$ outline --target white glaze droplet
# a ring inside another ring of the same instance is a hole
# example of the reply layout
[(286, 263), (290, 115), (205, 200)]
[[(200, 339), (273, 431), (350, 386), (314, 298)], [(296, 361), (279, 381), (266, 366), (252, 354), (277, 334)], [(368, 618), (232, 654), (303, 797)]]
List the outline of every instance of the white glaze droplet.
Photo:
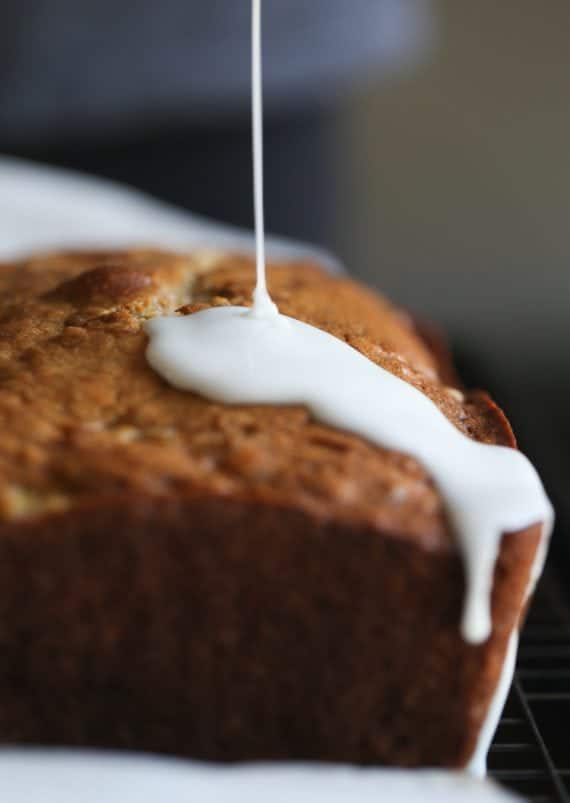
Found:
[(150, 340), (146, 355), (151, 366), (173, 386), (228, 404), (306, 405), (317, 419), (333, 427), (353, 432), (380, 446), (412, 455), (428, 470), (442, 495), (464, 557), (466, 576), (466, 593), (461, 632), (468, 642), (483, 642), (491, 631), (490, 604), (494, 566), (503, 533), (520, 530), (535, 523), (552, 521), (552, 510), (536, 471), (524, 455), (514, 449), (475, 442), (459, 431), (429, 398), (411, 385), (381, 368), (335, 336), (283, 315), (254, 318), (246, 307), (223, 307), (204, 310), (187, 317), (159, 317), (145, 324)]

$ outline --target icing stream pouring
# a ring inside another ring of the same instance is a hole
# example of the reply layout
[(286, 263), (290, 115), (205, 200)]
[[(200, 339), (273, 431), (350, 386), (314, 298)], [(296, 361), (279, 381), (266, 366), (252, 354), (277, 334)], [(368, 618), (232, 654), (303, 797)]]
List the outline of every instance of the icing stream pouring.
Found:
[(466, 583), (462, 628), (463, 637), (471, 643), (482, 643), (491, 633), (490, 602), (494, 569), (502, 535), (542, 522), (546, 537), (553, 519), (551, 507), (535, 469), (523, 454), (513, 449), (476, 442), (459, 432), (432, 401), (417, 389), (377, 365), (344, 342), (323, 331), (279, 313), (266, 288), (264, 247), (261, 58), (261, 0), (252, 0), (252, 107), (257, 273), (253, 307), (215, 307), (187, 316), (158, 317), (145, 324), (150, 338), (146, 356), (152, 368), (174, 386), (228, 404), (306, 405), (316, 419), (330, 426), (353, 432), (382, 447), (410, 454), (426, 467), (442, 495), (464, 559)]
[(254, 213), (256, 256), (256, 285), (253, 296), (252, 317), (278, 317), (278, 308), (270, 298), (266, 284), (264, 204), (263, 169), (263, 126), (262, 83), (261, 26), (261, 0), (252, 0), (251, 66), (253, 162), (254, 196)]

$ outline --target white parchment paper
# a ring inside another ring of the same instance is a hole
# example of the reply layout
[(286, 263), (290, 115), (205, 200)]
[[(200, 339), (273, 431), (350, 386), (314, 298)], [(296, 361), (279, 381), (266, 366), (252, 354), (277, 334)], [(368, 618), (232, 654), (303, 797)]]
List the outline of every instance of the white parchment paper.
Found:
[(456, 772), (421, 770), (359, 769), (342, 765), (262, 764), (225, 766), (130, 755), (63, 751), (7, 751), (0, 751), (0, 770), (3, 803), (156, 803), (161, 800), (170, 803), (299, 803), (507, 803), (518, 799), (488, 782), (476, 780)]
[[(8, 157), (0, 157), (0, 259), (10, 259), (35, 251), (75, 248), (110, 248), (146, 245), (185, 250), (197, 248), (229, 250), (254, 253), (253, 232), (222, 225), (169, 205), (123, 185), (106, 180)], [(303, 258), (314, 259), (332, 271), (341, 270), (338, 261), (325, 251), (311, 246), (268, 236), (267, 245), (268, 258), (276, 260)]]

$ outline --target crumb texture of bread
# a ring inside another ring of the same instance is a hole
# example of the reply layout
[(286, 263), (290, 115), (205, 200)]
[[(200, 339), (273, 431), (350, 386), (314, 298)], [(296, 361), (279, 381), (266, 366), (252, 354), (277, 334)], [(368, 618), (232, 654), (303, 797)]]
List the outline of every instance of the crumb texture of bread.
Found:
[[(253, 260), (236, 255), (135, 250), (112, 253), (61, 253), (0, 266), (0, 581), (4, 590), (0, 600), (0, 741), (145, 749), (216, 760), (286, 758), (461, 767), (469, 758), (499, 675), (510, 632), (521, 615), (530, 567), (539, 539), (538, 527), (504, 537), (495, 577), (492, 638), (477, 648), (461, 642), (458, 625), (463, 591), (462, 565), (442, 500), (427, 470), (410, 456), (379, 448), (352, 434), (321, 425), (302, 406), (226, 406), (170, 387), (146, 364), (144, 322), (160, 314), (187, 315), (213, 305), (249, 305), (255, 277)], [(428, 396), (459, 430), (480, 442), (516, 446), (505, 416), (484, 392), (463, 390), (453, 379), (445, 353), (420, 334), (411, 317), (351, 279), (330, 276), (313, 264), (269, 265), (268, 287), (281, 312), (329, 332)]]

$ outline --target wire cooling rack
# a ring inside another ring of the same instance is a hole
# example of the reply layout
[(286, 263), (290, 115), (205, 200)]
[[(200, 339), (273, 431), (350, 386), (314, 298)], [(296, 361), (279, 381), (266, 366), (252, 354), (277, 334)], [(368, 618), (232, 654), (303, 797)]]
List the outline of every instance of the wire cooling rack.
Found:
[(558, 579), (548, 571), (539, 585), (522, 637), (515, 679), (489, 755), (489, 775), (534, 803), (570, 803), (570, 604), (565, 597)]

